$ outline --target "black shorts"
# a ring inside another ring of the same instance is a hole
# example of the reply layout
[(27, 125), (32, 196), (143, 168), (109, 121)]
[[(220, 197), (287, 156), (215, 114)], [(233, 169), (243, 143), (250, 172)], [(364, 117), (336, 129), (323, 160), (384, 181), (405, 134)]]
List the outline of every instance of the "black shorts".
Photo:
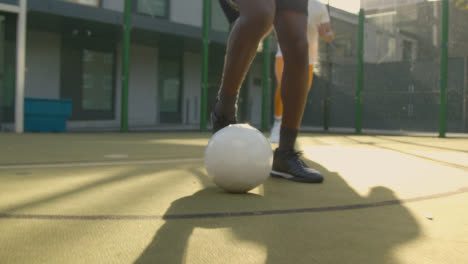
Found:
[[(275, 0), (276, 2), (276, 9), (289, 10), (294, 10), (307, 13), (308, 7), (308, 0)], [(239, 12), (235, 3), (236, 0), (219, 0), (221, 6), (229, 22), (229, 23), (233, 23), (239, 16)]]

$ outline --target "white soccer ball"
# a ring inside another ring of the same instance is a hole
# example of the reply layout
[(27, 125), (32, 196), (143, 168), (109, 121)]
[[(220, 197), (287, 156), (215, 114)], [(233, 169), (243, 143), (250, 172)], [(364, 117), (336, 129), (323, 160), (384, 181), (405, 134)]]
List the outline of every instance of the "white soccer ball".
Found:
[(215, 184), (229, 192), (236, 193), (245, 193), (260, 185), (269, 177), (271, 169), (273, 155), (271, 145), (261, 132), (247, 124), (231, 125), (220, 130), (212, 136), (205, 151), (205, 167)]

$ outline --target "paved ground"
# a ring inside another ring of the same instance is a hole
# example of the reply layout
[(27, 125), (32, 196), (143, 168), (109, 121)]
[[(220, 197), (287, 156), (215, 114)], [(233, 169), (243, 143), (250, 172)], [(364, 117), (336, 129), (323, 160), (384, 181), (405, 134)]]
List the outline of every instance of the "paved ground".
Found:
[(308, 159), (307, 163), (325, 174), (325, 183), (317, 185), (301, 184), (272, 178), (246, 195), (228, 194), (214, 186), (203, 167), (203, 153), (210, 134), (190, 133), (143, 133), (138, 134), (0, 134), (0, 234), (0, 263), (282, 263), (435, 263), (468, 263), (468, 139), (459, 138), (445, 139), (425, 137), (371, 136), (305, 134), (298, 140)]

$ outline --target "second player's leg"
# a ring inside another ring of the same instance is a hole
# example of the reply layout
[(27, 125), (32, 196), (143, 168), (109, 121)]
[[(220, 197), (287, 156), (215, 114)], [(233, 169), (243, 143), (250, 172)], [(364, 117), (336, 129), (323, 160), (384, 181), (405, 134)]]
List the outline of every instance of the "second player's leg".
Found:
[(314, 67), (313, 65), (309, 65), (309, 78), (308, 87), (307, 91), (309, 92), (311, 88), (313, 82), (314, 72)]
[(294, 10), (278, 10), (275, 20), (275, 28), (278, 36), (278, 40), (283, 54), (284, 64), (281, 87), (281, 94), (283, 105), (283, 127), (291, 129), (298, 129), (301, 122), (307, 94), (309, 77), (308, 70), (308, 43), (306, 34), (307, 30), (307, 13)]
[(283, 105), (281, 97), (281, 87), (282, 75), (284, 66), (283, 57), (276, 57), (275, 64), (275, 72), (277, 83), (277, 88), (275, 93), (274, 104), (274, 123), (270, 135), (270, 143), (279, 143), (281, 122), (283, 110)]
[[(281, 84), (284, 65), (283, 58), (281, 57), (277, 57), (275, 63), (275, 71), (277, 82), (277, 88), (275, 92), (274, 103), (274, 123), (270, 135), (270, 143), (280, 143), (280, 130), (282, 122), (283, 108), (283, 104), (281, 96)], [(310, 91), (313, 79), (313, 69), (314, 69), (313, 65), (309, 65), (309, 78), (308, 87), (307, 91)]]
[(276, 57), (275, 64), (275, 74), (277, 82), (277, 88), (275, 94), (274, 113), (274, 117), (277, 118), (281, 118), (283, 113), (283, 105), (281, 97), (281, 87), (282, 77), (284, 66), (284, 61), (282, 57)]

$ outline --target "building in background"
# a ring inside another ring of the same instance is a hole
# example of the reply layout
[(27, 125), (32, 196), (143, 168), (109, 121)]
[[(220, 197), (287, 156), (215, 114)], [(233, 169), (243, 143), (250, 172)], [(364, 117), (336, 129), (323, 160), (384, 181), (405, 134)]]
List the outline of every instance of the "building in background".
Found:
[[(364, 80), (362, 90), (362, 120), (364, 129), (399, 131), (437, 131), (439, 125), (442, 24), (442, 1), (424, 0), (361, 0), (361, 7), (365, 11), (364, 34)], [(347, 12), (338, 8), (337, 2), (329, 1), (334, 7), (330, 7), (331, 24), (336, 34), (336, 38), (333, 46), (327, 46), (322, 41), (320, 48), (320, 64), (315, 70), (313, 86), (310, 92), (303, 121), (304, 127), (319, 130), (330, 128), (352, 132), (355, 125), (355, 96), (357, 88), (358, 58), (358, 14)], [(449, 68), (447, 94), (447, 129), (452, 132), (468, 132), (467, 86), (468, 72), (468, 30), (464, 25), (468, 19), (468, 12), (466, 8), (467, 0), (449, 0)]]
[[(28, 0), (28, 17), (25, 97), (42, 98), (68, 98), (73, 100), (73, 112), (67, 123), (68, 131), (80, 131), (119, 130), (120, 126), (122, 29), (124, 0)], [(199, 129), (200, 118), (202, 23), (203, 0), (134, 0), (133, 4), (132, 25), (132, 41), (130, 51), (129, 102), (128, 121), (130, 130), (177, 129)], [(15, 82), (15, 70), (16, 14), (0, 13), (0, 122), (2, 130), (13, 130)], [(212, 1), (212, 20), (209, 83), (208, 114), (220, 84), (227, 34), (229, 27), (217, 1)], [(256, 59), (245, 83), (239, 108), (241, 120), (250, 122), (259, 126), (261, 122), (262, 62)], [(0, 4), (17, 4), (17, 1), (0, 0)]]
[[(28, 0), (28, 16), (25, 96), (37, 98), (68, 98), (73, 100), (73, 112), (67, 123), (68, 131), (118, 131), (120, 127), (123, 9), (125, 0)], [(441, 16), (441, 1), (413, 0), (361, 0), (361, 6), (366, 12), (364, 45), (363, 128), (372, 129), (437, 131), (440, 88)], [(202, 24), (203, 0), (133, 0), (128, 108), (129, 129), (134, 131), (145, 130), (198, 130), (200, 126), (202, 53)], [(303, 120), (303, 128), (343, 128), (353, 130), (355, 123), (355, 95), (357, 87), (358, 53), (358, 14), (345, 11), (337, 7), (329, 7), (332, 27), (337, 35), (332, 47), (320, 42), (320, 63), (315, 69), (313, 86), (309, 95)], [(468, 82), (468, 29), (464, 26), (468, 20), (468, 13), (463, 0), (449, 0), (450, 14), (448, 110), (448, 130), (455, 132), (468, 132), (467, 86)], [(0, 11), (0, 130), (14, 130), (16, 22), (16, 14)], [(226, 42), (229, 26), (216, 0), (212, 0), (208, 89), (208, 116), (221, 82)], [(262, 113), (262, 56), (257, 56), (243, 85), (239, 100), (239, 120), (260, 127)], [(275, 86), (274, 67), (271, 67), (270, 112)], [(17, 4), (18, 0), (0, 0), (0, 4)]]
[[(364, 97), (366, 104), (363, 119), (368, 128), (412, 131), (437, 131), (439, 124), (440, 96), (441, 82), (440, 78), (442, 42), (442, 20), (443, 12), (442, 1), (426, 0), (401, 0), (393, 1), (371, 0), (361, 0), (361, 5), (364, 9), (366, 14), (365, 70)], [(468, 132), (467, 119), (468, 114), (467, 105), (467, 83), (468, 29), (464, 26), (468, 20), (468, 13), (463, 9), (461, 4), (464, 0), (448, 0), (449, 8), (449, 31), (448, 48), (449, 52), (448, 65), (449, 70), (447, 92), (447, 127), (450, 132)]]

